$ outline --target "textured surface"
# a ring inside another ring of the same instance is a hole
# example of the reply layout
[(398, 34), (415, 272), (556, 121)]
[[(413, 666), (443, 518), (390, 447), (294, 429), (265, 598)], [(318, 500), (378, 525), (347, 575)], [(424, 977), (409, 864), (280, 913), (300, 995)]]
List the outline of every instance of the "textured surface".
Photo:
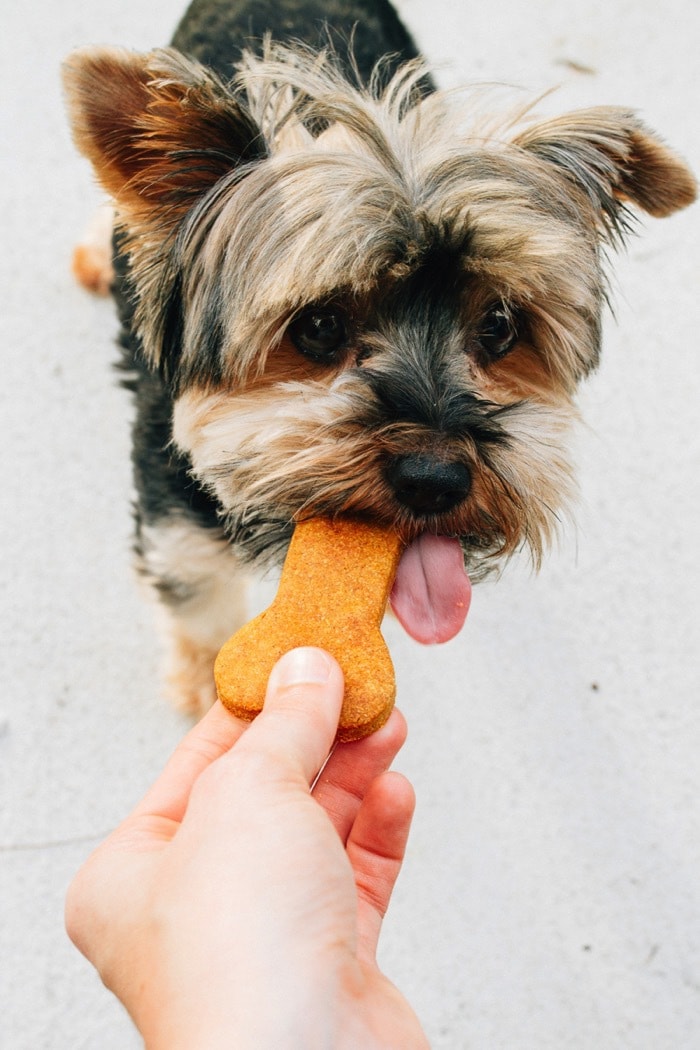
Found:
[[(603, 365), (583, 390), (579, 455), (582, 497), (578, 520), (538, 577), (514, 568), (498, 583), (477, 588), (466, 627), (458, 639), (439, 649), (421, 649), (392, 622), (385, 627), (397, 672), (398, 702), (409, 722), (409, 740), (397, 763), (417, 787), (418, 807), (407, 860), (382, 936), (382, 964), (420, 1013), (435, 1050), (697, 1050), (700, 1001), (700, 673), (698, 659), (700, 612), (700, 356), (700, 207), (666, 221), (645, 221), (616, 268)], [(139, 797), (187, 726), (159, 699), (152, 619), (130, 575), (129, 405), (112, 372), (116, 326), (112, 307), (75, 289), (68, 270), (71, 245), (99, 199), (87, 167), (72, 151), (60, 97), (58, 65), (70, 48), (95, 41), (147, 48), (167, 40), (183, 10), (175, 0), (40, 1), (8, 5), (2, 34), (3, 256), (2, 360), (3, 482), (0, 586), (3, 608), (0, 738), (0, 1044), (10, 1050), (134, 1050), (141, 1045), (124, 1014), (62, 934), (62, 902), (67, 880), (86, 854)], [(697, 108), (700, 9), (688, 0), (654, 0), (463, 4), (448, 0), (404, 0), (402, 13), (449, 85), (472, 80), (522, 85), (520, 100), (561, 84), (539, 107), (549, 113), (597, 103), (632, 105), (700, 170)], [(267, 582), (254, 592), (257, 609), (267, 605), (274, 588)]]
[(219, 699), (238, 716), (250, 719), (262, 710), (267, 681), (276, 661), (289, 649), (305, 645), (318, 645), (335, 655), (344, 673), (345, 691), (337, 736), (342, 740), (359, 739), (380, 728), (388, 719), (394, 704), (396, 689), (393, 665), (380, 629), (395, 574), (401, 545), (396, 533), (358, 522), (313, 520), (298, 523), (285, 562), (278, 591), (270, 606), (242, 628), (225, 644), (216, 660), (215, 675)]

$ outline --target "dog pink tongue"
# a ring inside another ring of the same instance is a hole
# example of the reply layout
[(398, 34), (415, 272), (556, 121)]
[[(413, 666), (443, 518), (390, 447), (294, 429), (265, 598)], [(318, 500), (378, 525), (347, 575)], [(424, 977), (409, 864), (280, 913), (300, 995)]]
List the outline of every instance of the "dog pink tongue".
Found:
[(468, 612), (471, 596), (471, 583), (465, 571), (462, 549), (458, 541), (444, 536), (436, 536), (425, 533), (407, 547), (400, 560), (390, 599), (394, 613), (408, 633), (416, 640), (424, 644), (442, 643), (451, 639), (461, 630)]

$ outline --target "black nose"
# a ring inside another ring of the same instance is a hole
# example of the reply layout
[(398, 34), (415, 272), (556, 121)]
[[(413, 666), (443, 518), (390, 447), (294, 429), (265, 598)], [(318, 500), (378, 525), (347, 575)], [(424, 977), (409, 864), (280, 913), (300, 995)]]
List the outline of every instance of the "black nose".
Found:
[(461, 462), (446, 462), (427, 455), (416, 454), (400, 456), (393, 459), (386, 471), (386, 477), (398, 501), (418, 514), (442, 513), (451, 509), (467, 498), (471, 487), (471, 475), (469, 469)]

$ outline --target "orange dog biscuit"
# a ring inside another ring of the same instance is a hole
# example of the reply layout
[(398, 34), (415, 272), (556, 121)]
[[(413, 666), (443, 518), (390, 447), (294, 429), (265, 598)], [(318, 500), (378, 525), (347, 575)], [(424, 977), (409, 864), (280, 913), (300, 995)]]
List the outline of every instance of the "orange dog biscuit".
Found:
[(278, 592), (270, 607), (237, 632), (220, 650), (215, 665), (216, 688), (221, 702), (236, 715), (252, 720), (262, 709), (268, 677), (276, 661), (291, 648), (313, 645), (326, 649), (338, 660), (345, 677), (345, 691), (337, 739), (356, 740), (379, 729), (389, 717), (396, 697), (393, 666), (380, 627), (403, 544), (393, 530), (346, 520), (313, 519), (297, 524), (284, 565)]

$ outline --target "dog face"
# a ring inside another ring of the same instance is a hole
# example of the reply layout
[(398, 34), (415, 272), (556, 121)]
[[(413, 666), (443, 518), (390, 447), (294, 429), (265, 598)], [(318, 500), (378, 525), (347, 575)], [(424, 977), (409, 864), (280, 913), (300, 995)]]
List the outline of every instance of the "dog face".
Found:
[(476, 119), (470, 126), (444, 95), (421, 93), (422, 67), (408, 65), (379, 97), (353, 89), (327, 61), (276, 47), (260, 61), (250, 59), (232, 88), (171, 50), (140, 57), (112, 51), (76, 55), (66, 74), (77, 141), (116, 200), (137, 294), (136, 322), (146, 357), (172, 387), (175, 440), (223, 508), (230, 537), (248, 559), (269, 559), (284, 550), (297, 517), (351, 515), (394, 524), (409, 543), (427, 534), (458, 542), (472, 574), (481, 574), (524, 545), (538, 563), (572, 494), (572, 472), (567, 449), (577, 383), (597, 365), (605, 284), (601, 255), (626, 235), (632, 204), (661, 217), (691, 202), (696, 186), (686, 167), (627, 111), (601, 107), (541, 123)]

